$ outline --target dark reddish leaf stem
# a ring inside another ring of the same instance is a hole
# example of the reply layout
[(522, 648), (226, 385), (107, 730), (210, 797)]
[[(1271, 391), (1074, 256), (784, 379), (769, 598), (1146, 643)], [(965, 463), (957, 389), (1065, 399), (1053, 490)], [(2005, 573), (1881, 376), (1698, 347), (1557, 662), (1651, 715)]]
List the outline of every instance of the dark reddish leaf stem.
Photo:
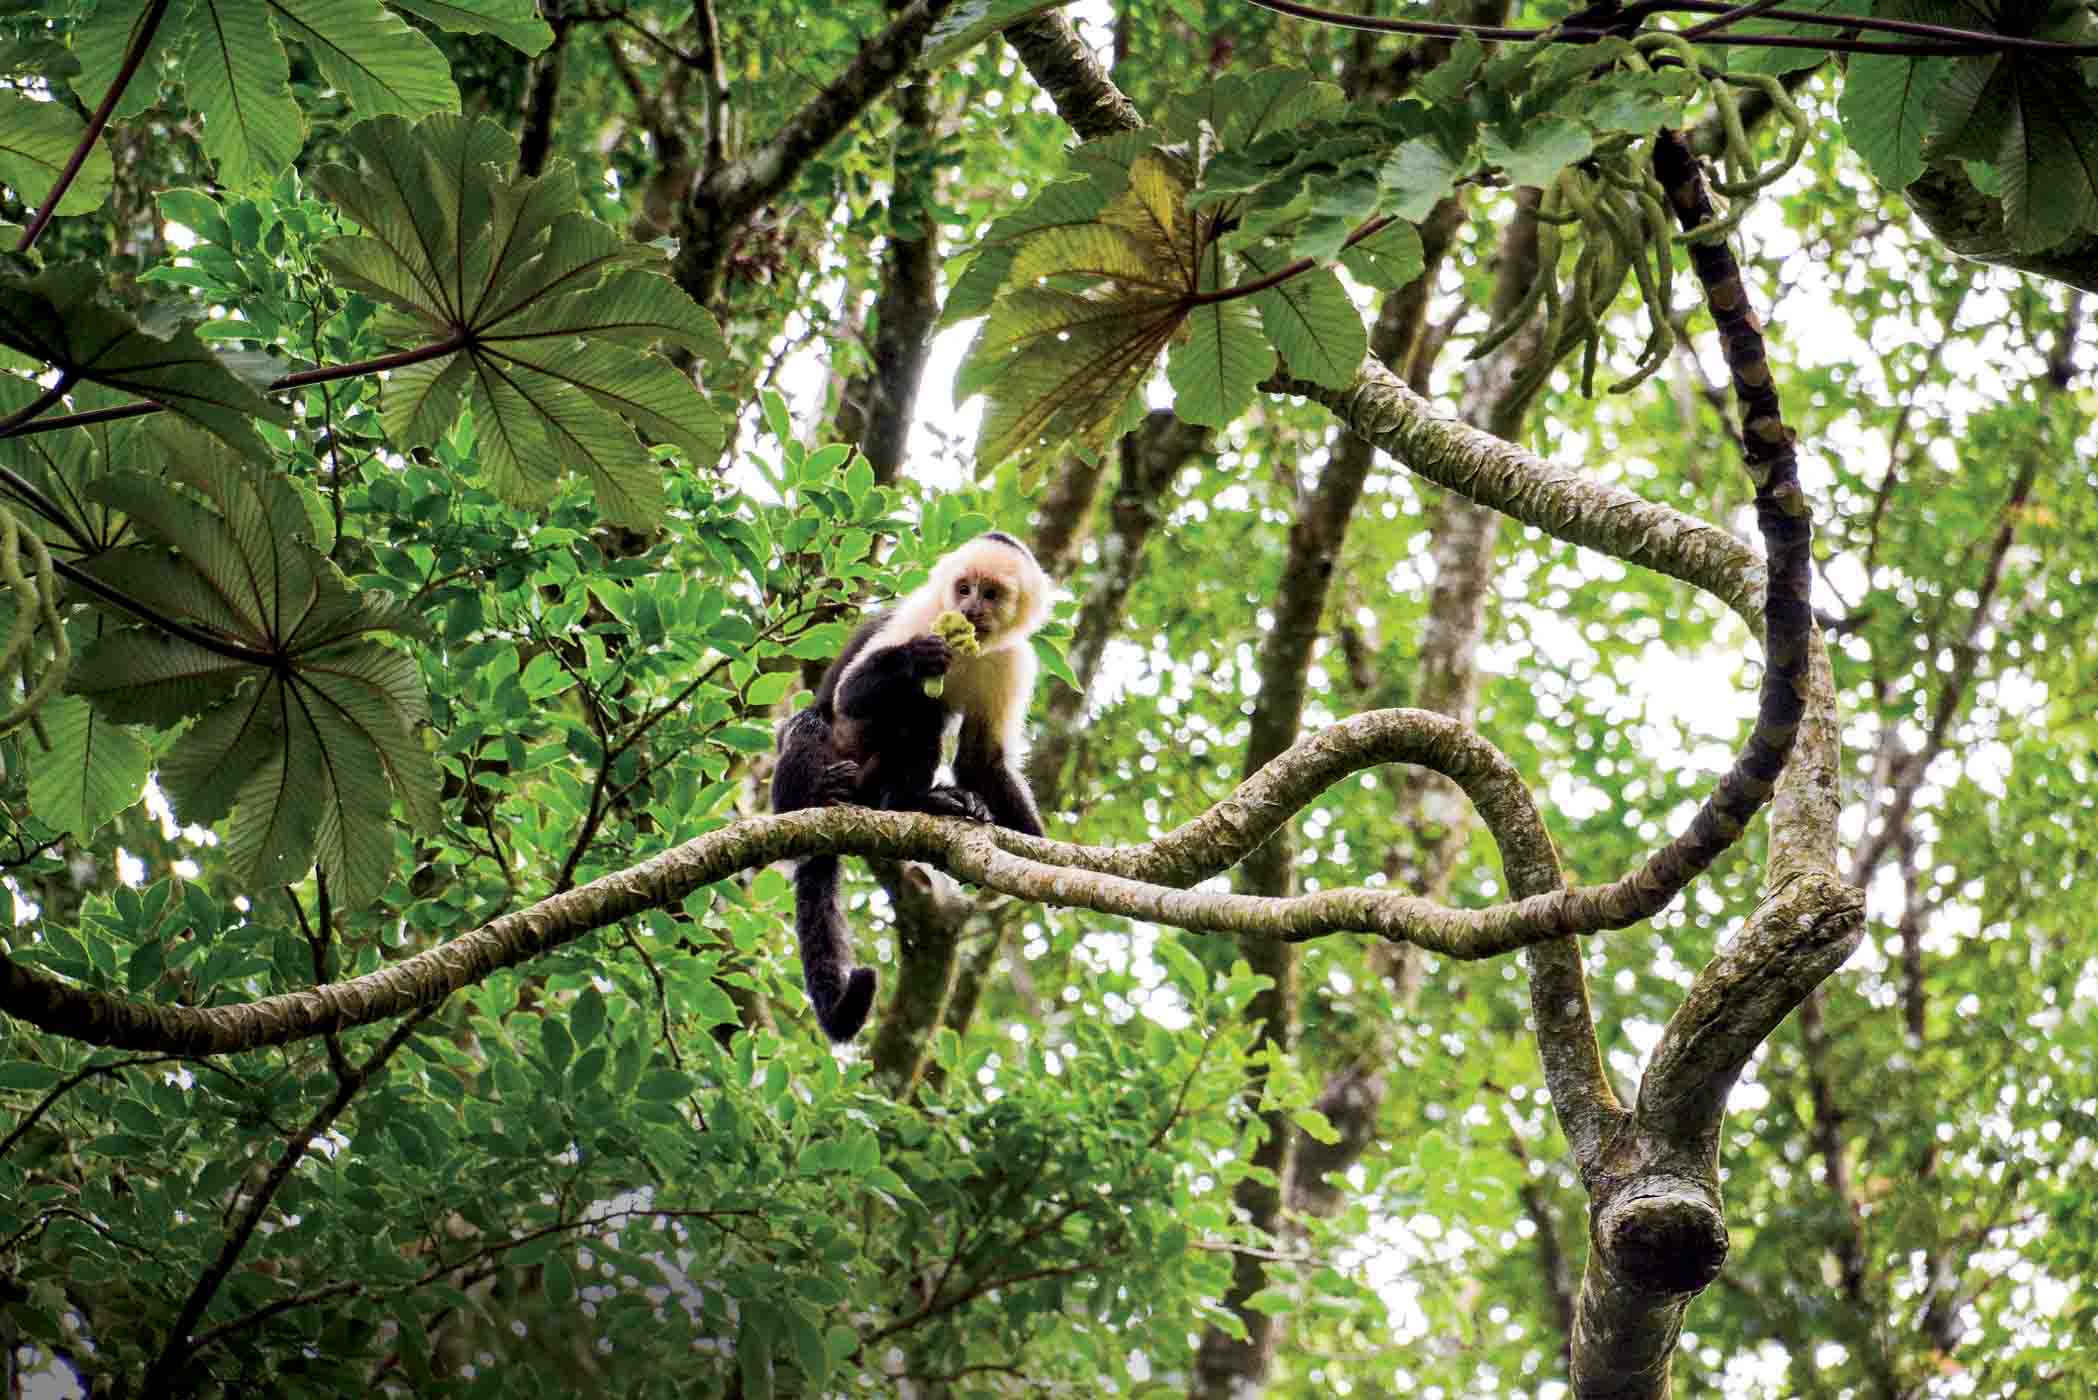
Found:
[(17, 246), (17, 252), (27, 252), (37, 240), (104, 130), (116, 105), (141, 66), (159, 25), (169, 7), (170, 0), (151, 0), (141, 16), (137, 30), (109, 89), (92, 115), (80, 140), (52, 190), (26, 226)]
[[(1817, 49), (1835, 52), (1917, 57), (1974, 55), (2015, 49), (2072, 57), (2098, 55), (2098, 45), (2069, 43), (1919, 22), (1728, 5), (1717, 0), (1652, 0), (1623, 8), (1618, 17), (1619, 23), (1634, 27), (1648, 15), (1673, 11), (1724, 16), (1729, 26), (1756, 10), (1756, 17), (1854, 31), (1868, 30), (1916, 36), (1931, 42), (1883, 42), (1842, 37), (1775, 34), (1700, 33), (1697, 42), (1712, 45)], [(1405, 20), (1350, 14), (1287, 0), (1247, 0), (1254, 6), (1296, 18), (1359, 31), (1454, 38), (1468, 34), (1489, 41), (1587, 43), (1598, 37), (1594, 30), (1566, 30), (1470, 25), (1452, 22)]]
[[(473, 347), (472, 337), (459, 332), (447, 340), (363, 361), (296, 372), (274, 380), (267, 386), (270, 391), (286, 390), (359, 377), (388, 370), (406, 368)], [(165, 406), (150, 399), (135, 403), (24, 423), (14, 427), (0, 425), (0, 438), (95, 425), (163, 411)]]

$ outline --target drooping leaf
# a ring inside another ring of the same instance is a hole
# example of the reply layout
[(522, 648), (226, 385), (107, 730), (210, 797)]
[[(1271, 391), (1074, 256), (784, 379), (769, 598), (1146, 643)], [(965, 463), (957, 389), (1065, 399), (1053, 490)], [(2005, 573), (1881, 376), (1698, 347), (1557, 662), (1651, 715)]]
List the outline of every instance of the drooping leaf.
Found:
[[(1336, 276), (1326, 268), (1312, 268), (1261, 292), (1252, 298), (1262, 329), (1292, 373), (1328, 387), (1344, 388), (1352, 379), (1369, 347), (1362, 315)], [(1256, 277), (1279, 271), (1286, 264), (1278, 249), (1248, 249), (1243, 258)]]
[(1402, 219), (1396, 219), (1381, 230), (1344, 249), (1341, 254), (1341, 262), (1356, 279), (1382, 291), (1394, 291), (1411, 283), (1425, 269), (1424, 254), (1417, 229)]
[(298, 41), (358, 114), (369, 117), (389, 113), (418, 116), (429, 111), (456, 111), (459, 99), (444, 55), (432, 42), (369, 0), (270, 0), (278, 34)]
[(190, 103), (202, 117), (202, 144), (223, 183), (238, 190), (265, 183), (291, 164), (305, 142), (305, 117), (290, 93), (288, 58), (271, 28), (266, 0), (191, 0), (187, 6), (171, 10), (167, 23), (180, 26), (181, 65)]
[(2013, 74), (2014, 116), (2002, 134), (1996, 163), (2002, 172), (2006, 225), (2014, 247), (2024, 252), (2045, 249), (2098, 228), (2098, 99), (2072, 64), (2052, 59), (2034, 61), (2022, 54), (2009, 66)]
[(1846, 73), (1839, 108), (1846, 139), (1867, 162), (1882, 188), (1899, 191), (1923, 172), (1923, 147), (1932, 119), (1931, 100), (1952, 66), (1946, 59), (1863, 54), (1853, 56)]
[(1484, 134), (1484, 157), (1502, 168), (1512, 185), (1547, 187), (1564, 168), (1587, 157), (1594, 149), (1593, 135), (1580, 124), (1561, 117), (1545, 117), (1525, 123), (1520, 132), (1509, 136), (1489, 127)]
[[(73, 92), (90, 112), (99, 106), (123, 67), (124, 57), (148, 19), (149, 0), (100, 0), (68, 36), (80, 70), (70, 79)], [(164, 17), (152, 30), (141, 64), (112, 112), (112, 120), (125, 121), (145, 111), (158, 98), (158, 73), (168, 55), (187, 37), (185, 29)]]
[(74, 379), (99, 384), (157, 402), (206, 429), (240, 453), (261, 461), (269, 455), (248, 420), (288, 421), (284, 411), (263, 398), (222, 365), (187, 326), (164, 317), (148, 323), (105, 300), (97, 268), (88, 262), (71, 262), (29, 276), (14, 268), (0, 268), (0, 342)]
[(1166, 376), (1175, 389), (1175, 413), (1187, 422), (1221, 428), (1245, 409), (1260, 382), (1273, 372), (1277, 361), (1275, 348), (1261, 335), (1259, 323), (1245, 300), (1230, 300), (1197, 305), (1187, 318), (1189, 335), (1169, 351)]
[(1416, 221), (1426, 216), (1455, 186), (1460, 168), (1434, 140), (1422, 137), (1408, 140), (1395, 149), (1379, 171), (1379, 182), (1387, 194), (1385, 208), (1403, 219)]
[[(12, 189), (27, 208), (38, 209), (51, 192), (86, 132), (86, 124), (67, 107), (58, 102), (32, 100), (12, 92), (0, 92), (0, 182)], [(107, 145), (97, 140), (55, 209), (61, 215), (85, 214), (99, 207), (113, 188), (114, 167)]]
[(30, 769), (28, 792), (31, 811), (52, 828), (84, 838), (141, 798), (151, 757), (142, 739), (80, 699), (61, 696), (49, 701), (39, 713), (40, 730), (49, 741), (49, 750), (36, 753)]
[(618, 523), (649, 526), (663, 511), (659, 468), (635, 428), (708, 464), (720, 451), (724, 433), (717, 415), (689, 377), (643, 347), (662, 341), (710, 361), (727, 353), (717, 325), (674, 282), (650, 266), (655, 258), (582, 213), (572, 168), (563, 164), (534, 179), (517, 178), (515, 142), (491, 122), (435, 115), (414, 126), (395, 116), (364, 124), (350, 136), (364, 168), (326, 167), (316, 180), (366, 232), (328, 241), (319, 253), (339, 279), (387, 304), (389, 334), (458, 349), (412, 366), (389, 380), (383, 401), (384, 424), (402, 446), (426, 446), (450, 428), (462, 400), (471, 408), (482, 461), (498, 494), (518, 505), (544, 504), (570, 470), (589, 476), (602, 509)]

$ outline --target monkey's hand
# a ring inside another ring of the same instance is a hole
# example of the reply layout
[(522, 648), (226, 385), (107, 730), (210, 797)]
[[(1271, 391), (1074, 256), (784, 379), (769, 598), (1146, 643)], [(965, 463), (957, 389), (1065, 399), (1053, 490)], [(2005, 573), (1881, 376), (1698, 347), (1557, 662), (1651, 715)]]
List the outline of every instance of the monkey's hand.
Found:
[(955, 654), (946, 640), (934, 633), (913, 638), (901, 645), (902, 659), (912, 679), (922, 681), (945, 676), (952, 663)]
[(825, 806), (852, 803), (856, 798), (862, 775), (860, 764), (847, 760), (840, 760), (825, 767), (819, 778), (816, 796), (818, 803)]

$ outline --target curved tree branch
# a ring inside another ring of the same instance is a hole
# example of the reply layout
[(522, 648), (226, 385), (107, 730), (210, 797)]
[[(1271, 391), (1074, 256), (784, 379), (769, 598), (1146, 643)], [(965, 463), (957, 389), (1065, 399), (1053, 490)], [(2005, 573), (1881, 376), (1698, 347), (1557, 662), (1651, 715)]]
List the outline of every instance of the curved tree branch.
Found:
[(739, 870), (826, 851), (931, 863), (966, 881), (1023, 898), (1209, 931), (1302, 940), (1350, 930), (1406, 939), (1458, 958), (1491, 957), (1561, 933), (1554, 894), (1492, 911), (1456, 911), (1387, 890), (1333, 889), (1287, 899), (1184, 889), (1240, 860), (1314, 796), (1352, 774), (1384, 762), (1421, 762), (1458, 780), (1499, 842), (1512, 888), (1533, 885), (1544, 870), (1556, 881), (1556, 858), (1535, 806), (1512, 764), (1484, 739), (1441, 715), (1389, 709), (1355, 716), (1294, 745), (1210, 812), (1145, 847), (1087, 848), (947, 819), (850, 807), (748, 818), (580, 887), (549, 896), (436, 948), (358, 978), (233, 1006), (205, 1008), (149, 1005), (66, 983), (0, 954), (0, 1010), (56, 1034), (100, 1045), (208, 1055), (257, 1048), (391, 1019), (632, 915), (668, 905)]

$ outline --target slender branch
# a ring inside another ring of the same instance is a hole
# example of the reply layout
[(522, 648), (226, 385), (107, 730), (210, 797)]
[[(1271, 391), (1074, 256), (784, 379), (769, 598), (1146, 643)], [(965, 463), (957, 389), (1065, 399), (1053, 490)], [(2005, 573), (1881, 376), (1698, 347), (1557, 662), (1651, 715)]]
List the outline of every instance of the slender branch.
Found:
[(399, 1025), (365, 1063), (340, 1082), (335, 1093), (290, 1140), (253, 1195), (216, 1256), (194, 1285), (145, 1380), (146, 1394), (169, 1394), (180, 1370), (189, 1362), (201, 1340), (192, 1336), (207, 1307), (232, 1270), (278, 1194), (315, 1139), (328, 1130), (353, 1099), (382, 1069), (435, 1007), (433, 1002)]
[(875, 102), (916, 62), (926, 36), (954, 0), (911, 0), (882, 34), (862, 45), (856, 58), (830, 85), (784, 122), (770, 141), (741, 158), (709, 170), (683, 208), (682, 243), (673, 267), (677, 281), (703, 306), (715, 299), (731, 239), (757, 210), (786, 190), (811, 160)]
[(113, 1062), (90, 1064), (62, 1078), (50, 1087), (36, 1105), (25, 1114), (0, 1142), (0, 1158), (4, 1158), (49, 1110), (67, 1093), (91, 1077), (118, 1073), (122, 1070), (181, 1060), (182, 1055), (160, 1054), (130, 1058)]
[(1587, 929), (1576, 920), (1597, 911), (1596, 891), (1563, 890), (1482, 910), (1455, 910), (1387, 890), (1327, 889), (1289, 899), (1185, 889), (1242, 859), (1315, 795), (1351, 774), (1383, 762), (1420, 762), (1456, 779), (1501, 847), (1511, 889), (1535, 888), (1534, 870), (1556, 870), (1556, 857), (1519, 772), (1483, 738), (1442, 716), (1399, 710), (1358, 715), (1301, 741), (1207, 814), (1144, 847), (1087, 848), (948, 819), (851, 807), (747, 818), (630, 867), (505, 915), (451, 942), (360, 977), (233, 1006), (201, 1008), (146, 1004), (75, 986), (0, 954), (0, 1010), (54, 1033), (98, 1044), (211, 1054), (283, 1043), (395, 1017), (643, 910), (665, 907), (736, 871), (825, 852), (929, 862), (966, 881), (1027, 899), (1168, 923), (1191, 930), (1255, 934), (1299, 941), (1349, 929), (1405, 940), (1460, 958), (1482, 958)]
[(282, 1313), (343, 1297), (354, 1297), (363, 1294), (366, 1285), (360, 1280), (350, 1280), (278, 1299), (259, 1307), (240, 1317), (206, 1330), (195, 1337), (189, 1349), (192, 1355), (256, 1327)]
[(1784, 0), (1751, 0), (1751, 3), (1729, 9), (1710, 20), (1682, 31), (1682, 38), (1688, 41), (1695, 41), (1726, 28), (1730, 25), (1766, 14), (1781, 7)]
[(171, 0), (151, 0), (137, 22), (128, 48), (107, 92), (95, 110), (49, 195), (26, 225), (15, 251), (27, 252), (38, 239), (101, 136), (115, 108), (141, 66)]
[(2098, 51), (2098, 45), (2080, 45), (1916, 21), (1772, 7), (1759, 4), (1736, 8), (1716, 0), (1667, 0), (1665, 10), (1716, 15), (1716, 19), (1684, 31), (1682, 37), (1700, 42), (1716, 42), (1701, 33), (1718, 25), (1736, 23), (1752, 16), (1773, 21), (1859, 31), (1890, 33), (2005, 49), (2050, 53)]

